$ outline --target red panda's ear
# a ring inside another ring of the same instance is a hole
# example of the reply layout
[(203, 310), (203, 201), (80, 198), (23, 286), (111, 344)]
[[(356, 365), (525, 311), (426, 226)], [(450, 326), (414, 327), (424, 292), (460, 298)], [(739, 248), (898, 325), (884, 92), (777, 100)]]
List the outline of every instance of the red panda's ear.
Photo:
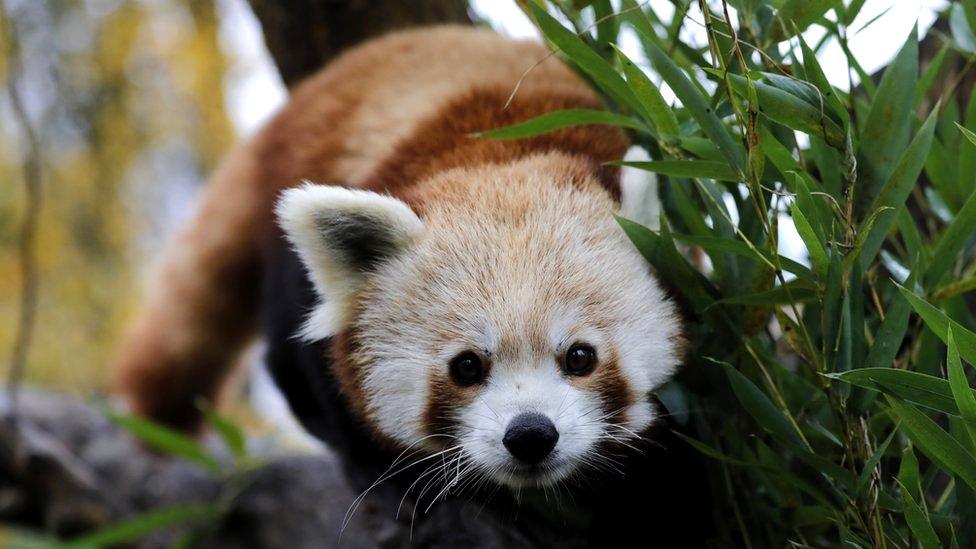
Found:
[(348, 322), (355, 293), (362, 283), (366, 274), (402, 250), (423, 230), (423, 223), (405, 203), (392, 197), (367, 191), (308, 183), (303, 186), (285, 191), (278, 202), (276, 212), (280, 224), (302, 260), (317, 291), (323, 302), (311, 316), (302, 335), (309, 339), (320, 339), (340, 331)]

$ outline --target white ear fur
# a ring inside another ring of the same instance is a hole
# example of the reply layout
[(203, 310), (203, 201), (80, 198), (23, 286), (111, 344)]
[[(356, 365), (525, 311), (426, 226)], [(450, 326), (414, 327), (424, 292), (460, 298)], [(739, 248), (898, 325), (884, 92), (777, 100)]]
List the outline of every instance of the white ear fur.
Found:
[(339, 331), (349, 323), (354, 296), (371, 268), (407, 245), (423, 228), (423, 223), (405, 203), (392, 197), (372, 192), (306, 182), (302, 187), (285, 190), (278, 202), (275, 211), (281, 226), (302, 260), (322, 301), (306, 321), (301, 336), (309, 340), (323, 339)]

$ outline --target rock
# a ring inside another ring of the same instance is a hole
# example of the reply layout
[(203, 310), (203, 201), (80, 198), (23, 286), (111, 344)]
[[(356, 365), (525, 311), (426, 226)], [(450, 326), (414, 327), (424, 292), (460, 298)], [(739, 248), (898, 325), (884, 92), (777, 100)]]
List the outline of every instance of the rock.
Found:
[(21, 391), (19, 421), (13, 421), (5, 392), (0, 399), (0, 520), (67, 538), (166, 506), (225, 502), (227, 510), (213, 521), (156, 532), (139, 541), (138, 547), (168, 547), (186, 535), (193, 535), (198, 546), (224, 548), (259, 547), (319, 548), (340, 545), (352, 549), (382, 547), (469, 547), (473, 545), (510, 549), (533, 546), (529, 541), (510, 531), (480, 505), (457, 501), (435, 507), (414, 525), (409, 501), (397, 516), (402, 494), (385, 485), (368, 492), (351, 513), (350, 509), (360, 495), (350, 486), (336, 457), (330, 452), (312, 456), (282, 456), (252, 470), (238, 471), (224, 477), (215, 476), (191, 463), (148, 451), (94, 407), (68, 396), (36, 390)]

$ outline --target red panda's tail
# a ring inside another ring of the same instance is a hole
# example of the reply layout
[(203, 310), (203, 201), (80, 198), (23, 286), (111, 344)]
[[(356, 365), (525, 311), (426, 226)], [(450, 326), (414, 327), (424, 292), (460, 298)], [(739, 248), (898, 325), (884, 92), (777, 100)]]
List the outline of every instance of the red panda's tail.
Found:
[(210, 180), (199, 203), (199, 209), (189, 226), (170, 242), (149, 286), (145, 302), (122, 345), (115, 371), (114, 390), (135, 413), (189, 431), (198, 428), (200, 416), (194, 401), (200, 396), (213, 402), (247, 342), (253, 337), (257, 326), (263, 267), (262, 234), (266, 234), (273, 197), (266, 185), (252, 145), (244, 145), (229, 155)]

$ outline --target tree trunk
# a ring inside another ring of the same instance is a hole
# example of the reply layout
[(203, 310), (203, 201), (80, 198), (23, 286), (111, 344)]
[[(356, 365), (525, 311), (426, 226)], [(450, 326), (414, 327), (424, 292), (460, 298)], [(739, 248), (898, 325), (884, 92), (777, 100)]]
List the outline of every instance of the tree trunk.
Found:
[(450, 23), (471, 23), (466, 0), (248, 0), (260, 21), (268, 48), (286, 85), (290, 88), (321, 67), (340, 52), (365, 40), (394, 30), (417, 26)]

